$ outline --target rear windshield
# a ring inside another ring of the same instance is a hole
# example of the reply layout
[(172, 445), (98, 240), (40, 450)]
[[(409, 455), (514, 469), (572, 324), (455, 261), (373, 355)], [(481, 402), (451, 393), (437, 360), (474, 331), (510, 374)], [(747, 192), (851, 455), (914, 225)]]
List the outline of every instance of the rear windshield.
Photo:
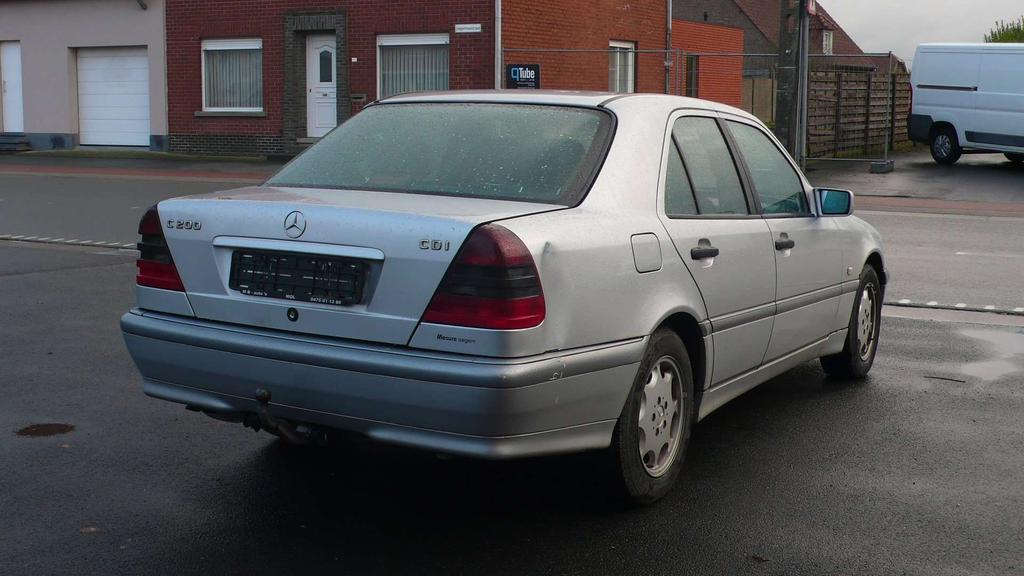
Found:
[(574, 205), (581, 200), (599, 168), (612, 133), (612, 116), (596, 109), (552, 106), (467, 103), (375, 104), (356, 115), (286, 166), (268, 181), (268, 185), (400, 192), (499, 199)]

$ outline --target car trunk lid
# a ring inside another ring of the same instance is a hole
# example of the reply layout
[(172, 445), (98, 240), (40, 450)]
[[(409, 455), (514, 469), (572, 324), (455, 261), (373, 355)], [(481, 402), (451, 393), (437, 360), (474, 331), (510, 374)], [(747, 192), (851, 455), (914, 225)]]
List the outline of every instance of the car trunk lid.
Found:
[(255, 187), (161, 202), (158, 207), (166, 239), (195, 315), (210, 320), (312, 334), (403, 345), (407, 343), (453, 258), (471, 231), (479, 224), (565, 208), (558, 205), (488, 199), (383, 192), (271, 187)]

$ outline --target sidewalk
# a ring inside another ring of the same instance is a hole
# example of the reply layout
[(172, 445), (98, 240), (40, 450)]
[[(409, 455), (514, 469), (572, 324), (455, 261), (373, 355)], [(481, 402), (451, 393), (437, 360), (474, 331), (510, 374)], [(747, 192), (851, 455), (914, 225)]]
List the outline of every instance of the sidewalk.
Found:
[(71, 176), (221, 182), (251, 184), (261, 184), (284, 164), (271, 161), (248, 161), (207, 159), (141, 158), (51, 156), (24, 154), (0, 155), (0, 174)]

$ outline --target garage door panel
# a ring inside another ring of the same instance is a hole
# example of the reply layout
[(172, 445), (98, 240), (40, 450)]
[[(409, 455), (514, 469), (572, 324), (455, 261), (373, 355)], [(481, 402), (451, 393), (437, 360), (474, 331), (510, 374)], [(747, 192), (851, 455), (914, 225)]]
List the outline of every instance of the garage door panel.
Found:
[(119, 132), (93, 132), (92, 134), (97, 142), (102, 142), (102, 145), (117, 146), (147, 146), (150, 144), (149, 139), (149, 133), (143, 134)]
[(148, 68), (136, 69), (108, 68), (109, 69), (80, 69), (78, 73), (78, 79), (79, 83), (89, 83), (115, 81), (122, 82), (140, 82), (148, 85), (149, 79)]
[(125, 109), (117, 107), (106, 107), (99, 106), (87, 108), (85, 115), (80, 114), (79, 124), (82, 125), (88, 122), (107, 120), (145, 120), (148, 125), (149, 118), (148, 111), (138, 110), (126, 111)]
[(120, 95), (129, 95), (144, 96), (148, 98), (148, 84), (136, 82), (89, 82), (79, 84), (79, 94), (91, 96)]
[(90, 119), (80, 123), (80, 128), (82, 131), (95, 132), (130, 132), (140, 134), (148, 134), (149, 124), (147, 119)]
[(79, 96), (80, 111), (98, 107), (112, 107), (125, 109), (128, 113), (130, 108), (141, 109), (145, 108), (148, 116), (148, 107), (149, 95), (129, 94), (125, 95), (119, 94), (95, 95), (81, 94)]
[(145, 48), (112, 48), (78, 49), (79, 132), (81, 144), (148, 146), (150, 128), (148, 59)]

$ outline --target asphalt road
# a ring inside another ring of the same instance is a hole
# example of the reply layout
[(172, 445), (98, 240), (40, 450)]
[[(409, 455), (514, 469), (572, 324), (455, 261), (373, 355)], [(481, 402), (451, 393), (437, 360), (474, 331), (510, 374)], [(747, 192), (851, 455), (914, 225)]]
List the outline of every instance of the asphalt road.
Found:
[[(2, 311), (0, 389), (0, 574), (385, 574), (975, 574), (987, 576), (1024, 573), (1024, 450), (1024, 328), (885, 318), (877, 363), (866, 383), (829, 381), (813, 362), (773, 380), (716, 412), (698, 426), (681, 480), (670, 496), (653, 506), (625, 511), (607, 500), (597, 455), (499, 463), (452, 460), (367, 444), (297, 450), (233, 424), (223, 423), (144, 396), (118, 331), (118, 317), (132, 304), (132, 256), (100, 249), (0, 242), (0, 307)], [(41, 423), (68, 423), (74, 431), (49, 437), (18, 436), (14, 431)], [(957, 313), (953, 317), (1000, 321), (1001, 316)]]
[[(946, 307), (961, 304), (975, 308), (993, 306), (1004, 312), (1024, 307), (1024, 218), (984, 217), (903, 213), (857, 212), (879, 229), (885, 240), (888, 262), (894, 277), (886, 298), (890, 303), (905, 299), (918, 304), (933, 302)], [(0, 172), (0, 237), (7, 236), (101, 242), (109, 247), (135, 246), (139, 218), (148, 207), (165, 198), (232, 188), (244, 184), (219, 178), (193, 178), (171, 175), (151, 177), (14, 174)], [(885, 175), (869, 175), (863, 165), (828, 166), (809, 174), (815, 184), (855, 188), (858, 193), (876, 186), (911, 186), (923, 177), (947, 187), (947, 178), (934, 174), (935, 169), (948, 169), (923, 162), (917, 153), (903, 156), (896, 173)], [(986, 155), (970, 156), (963, 167), (965, 176), (953, 171), (952, 181), (976, 191), (973, 199), (993, 202), (1013, 199), (1024, 204), (1024, 171)], [(115, 169), (137, 162), (92, 161), (88, 167)], [(211, 164), (188, 164), (184, 166), (211, 172)], [(175, 166), (181, 169), (181, 163), (142, 163), (147, 166)], [(247, 166), (261, 176), (269, 169), (264, 166)], [(239, 174), (247, 165), (227, 164)], [(909, 187), (904, 195), (919, 195), (918, 188)], [(57, 168), (73, 168), (76, 164), (64, 163)]]
[(942, 306), (966, 305), (971, 308), (995, 307), (1000, 310), (1016, 310), (1024, 313), (1024, 218), (1013, 218), (880, 212), (857, 214), (875, 226), (883, 237), (886, 265), (893, 277), (886, 294), (887, 303), (908, 300), (918, 305), (934, 302)]
[(1011, 164), (1002, 154), (964, 155), (957, 164), (950, 166), (936, 165), (925, 146), (919, 146), (912, 151), (894, 155), (897, 169), (887, 174), (870, 174), (865, 164), (845, 162), (813, 162), (807, 175), (812, 184), (854, 190), (858, 195), (873, 196), (920, 197), (948, 200), (1000, 202), (1024, 202), (1024, 166)]

